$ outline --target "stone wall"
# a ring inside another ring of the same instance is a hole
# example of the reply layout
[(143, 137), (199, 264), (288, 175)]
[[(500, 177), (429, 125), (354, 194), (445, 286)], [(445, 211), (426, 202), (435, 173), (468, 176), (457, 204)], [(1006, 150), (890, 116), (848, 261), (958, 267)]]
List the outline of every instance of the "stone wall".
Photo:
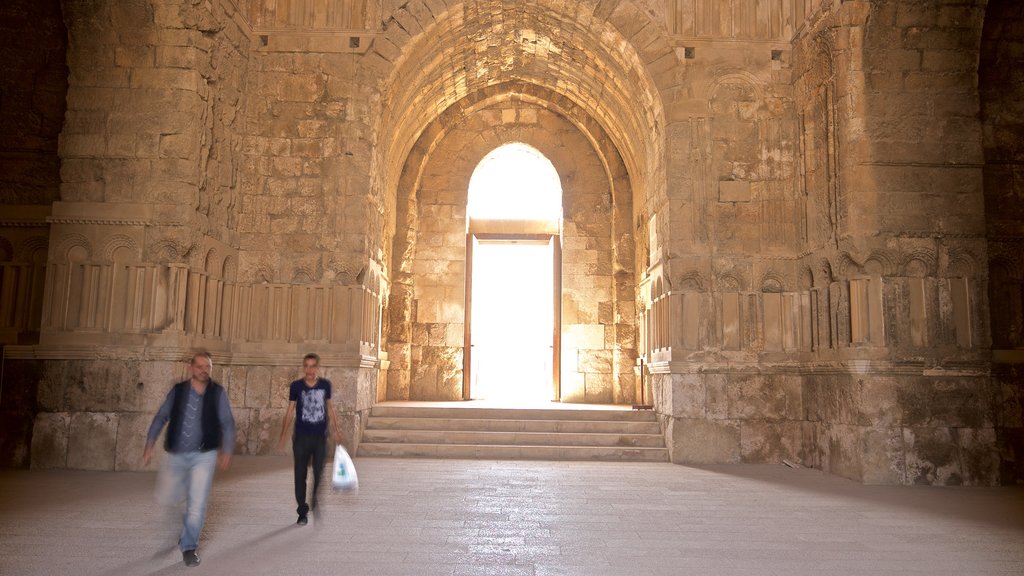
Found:
[(1015, 2), (996, 0), (988, 2), (982, 41), (978, 76), (985, 162), (984, 182), (989, 262), (989, 290), (993, 347), (993, 376), (997, 383), (997, 428), (1002, 456), (1002, 478), (1005, 483), (1024, 481), (1024, 376), (1020, 367), (1024, 362), (1024, 224), (1024, 113), (1020, 103), (1024, 97), (1024, 60), (1018, 48), (1024, 40), (1024, 6)]
[[(42, 365), (38, 387), (39, 410), (31, 443), (31, 461), (34, 468), (67, 468), (97, 470), (136, 470), (143, 467), (141, 456), (147, 431), (153, 417), (173, 384), (187, 378), (186, 363), (171, 361), (144, 361), (107, 358), (87, 361), (49, 361)], [(288, 387), (292, 381), (302, 377), (301, 366), (223, 365), (215, 360), (212, 378), (226, 387), (236, 424), (236, 452), (243, 454), (280, 454), (277, 443), (288, 402)], [(334, 400), (344, 434), (358, 444), (361, 428), (360, 415), (373, 401), (364, 393), (373, 387), (350, 380), (361, 376), (351, 370), (326, 368), (322, 374), (334, 384)], [(13, 374), (31, 370), (32, 364), (16, 361)], [(359, 389), (364, 391), (363, 397), (357, 396)]]
[[(35, 437), (4, 446), (11, 460), (34, 465), (131, 469), (139, 465), (133, 443), (191, 347), (208, 348), (239, 412), (245, 453), (265, 453), (282, 408), (279, 390), (309, 348), (321, 352), (354, 436), (375, 397), (458, 399), (465, 300), (465, 190), (478, 159), (502, 143), (524, 140), (550, 158), (563, 179), (566, 216), (563, 241), (563, 399), (593, 402), (635, 402), (634, 359), (640, 358), (676, 462), (777, 462), (786, 457), (867, 483), (987, 484), (1021, 478), (1020, 326), (1024, 326), (1019, 187), (1019, 7), (1001, 0), (766, 1), (648, 1), (298, 2), (135, 0), (130, 2), (66, 0), (68, 87), (65, 113), (57, 61), (63, 35), (52, 3), (11, 8), (38, 21), (39, 52), (8, 45), (10, 71), (31, 71), (41, 82), (4, 84), (3, 126), (21, 146), (0, 195), (16, 217), (3, 222), (0, 334), (6, 344), (4, 395), (35, 416)], [(54, 139), (61, 114), (60, 185), (56, 196)], [(390, 357), (386, 388), (376, 381)]]
[[(63, 12), (69, 25), (68, 59), (72, 68), (65, 125), (60, 144), (62, 167), (61, 201), (53, 203), (46, 287), (42, 290), (40, 345), (9, 348), (4, 353), (14, 359), (4, 384), (19, 390), (39, 390), (31, 449), (33, 466), (131, 470), (141, 466), (137, 445), (169, 384), (184, 376), (181, 362), (194, 347), (210, 350), (239, 417), (239, 453), (265, 453), (272, 450), (286, 397), (278, 389), (298, 375), (297, 365), (305, 351), (320, 351), (327, 376), (336, 381), (338, 406), (348, 435), (358, 442), (361, 413), (367, 410), (374, 395), (382, 281), (379, 271), (368, 265), (339, 279), (308, 273), (303, 245), (314, 251), (333, 249), (344, 235), (327, 226), (327, 220), (303, 221), (310, 213), (292, 209), (310, 195), (336, 202), (337, 198), (308, 186), (312, 180), (331, 182), (320, 169), (324, 155), (345, 156), (317, 139), (292, 143), (281, 134), (286, 150), (269, 150), (262, 129), (278, 134), (282, 125), (256, 122), (252, 133), (247, 126), (248, 110), (264, 101), (251, 99), (251, 81), (260, 72), (253, 60), (252, 31), (234, 2), (226, 0), (199, 5), (164, 1), (124, 3), (66, 2)], [(288, 78), (265, 78), (286, 107), (295, 84)], [(267, 268), (260, 248), (273, 247), (280, 267)], [(289, 208), (263, 200), (263, 194), (292, 199)], [(293, 118), (287, 123), (325, 136), (309, 123)], [(278, 219), (277, 226), (266, 230), (260, 223)]]
[(834, 316), (833, 352), (825, 355), (850, 366), (871, 367), (861, 374), (806, 378), (804, 403), (817, 409), (807, 414), (815, 423), (817, 453), (822, 469), (871, 483), (988, 484), (997, 481), (997, 459), (992, 449), (994, 437), (993, 393), (987, 372), (988, 324), (983, 207), (981, 203), (980, 136), (973, 76), (983, 6), (954, 2), (925, 6), (910, 2), (850, 3), (834, 10), (799, 40), (806, 64), (797, 94), (813, 99), (824, 88), (835, 132), (827, 186), (805, 173), (809, 194), (818, 208), (808, 227), (824, 232), (813, 245), (818, 266), (808, 259), (820, 291), (819, 307)]
[[(67, 37), (58, 0), (16, 0), (5, 3), (0, 28), (0, 138), (0, 328), (0, 351), (4, 345), (26, 345), (38, 342), (39, 337), (48, 235), (47, 217), (52, 203), (59, 195), (60, 167), (56, 152), (59, 135), (64, 118), (67, 77), (65, 58)], [(7, 385), (0, 394), (0, 466), (26, 466), (29, 460), (28, 442), (35, 410), (35, 387), (18, 388)]]

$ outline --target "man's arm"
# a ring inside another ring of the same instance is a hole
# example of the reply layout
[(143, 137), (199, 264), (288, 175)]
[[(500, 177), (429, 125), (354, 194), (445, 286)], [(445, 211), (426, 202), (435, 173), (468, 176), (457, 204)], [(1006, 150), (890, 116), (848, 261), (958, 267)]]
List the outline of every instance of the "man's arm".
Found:
[(296, 408), (296, 401), (290, 400), (283, 422), (278, 444), (278, 448), (283, 448), (285, 444), (286, 436), (291, 424)]
[(168, 392), (168, 393), (163, 403), (156, 414), (148, 430), (143, 456), (143, 461), (144, 465), (148, 465), (152, 458), (156, 441), (159, 436), (161, 431), (169, 419), (173, 403), (174, 389)]
[(227, 394), (226, 389), (220, 387), (221, 395), (217, 404), (218, 416), (220, 423), (222, 436), (221, 443), (221, 450), (218, 458), (218, 462), (221, 469), (227, 469), (230, 465), (234, 449), (236, 436), (236, 426), (230, 406)]

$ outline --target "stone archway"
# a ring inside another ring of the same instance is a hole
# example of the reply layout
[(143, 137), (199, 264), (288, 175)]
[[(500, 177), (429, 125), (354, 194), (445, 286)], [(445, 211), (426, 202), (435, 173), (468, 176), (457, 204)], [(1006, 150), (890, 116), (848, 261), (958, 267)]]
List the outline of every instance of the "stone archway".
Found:
[(392, 253), (393, 286), (386, 327), (387, 347), (391, 362), (387, 385), (388, 399), (450, 400), (462, 398), (462, 366), (464, 341), (466, 192), (470, 175), (481, 157), (502, 144), (517, 141), (534, 147), (550, 159), (560, 176), (564, 195), (564, 264), (562, 274), (562, 399), (577, 402), (630, 403), (635, 396), (632, 366), (635, 356), (634, 317), (621, 311), (634, 309), (635, 288), (631, 195), (622, 161), (602, 132), (585, 129), (569, 119), (573, 114), (562, 114), (520, 96), (497, 96), (484, 100), (451, 125), (432, 142), (420, 141), (406, 166), (399, 189), (397, 221), (403, 223), (395, 237)]

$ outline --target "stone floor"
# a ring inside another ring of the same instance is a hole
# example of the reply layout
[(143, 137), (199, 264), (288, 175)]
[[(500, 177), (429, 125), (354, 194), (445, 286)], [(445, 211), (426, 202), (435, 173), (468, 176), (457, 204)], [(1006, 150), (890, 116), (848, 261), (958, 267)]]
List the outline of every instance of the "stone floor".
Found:
[(776, 575), (1024, 575), (1024, 487), (989, 489), (864, 486), (812, 470), (772, 466), (685, 467), (668, 464), (439, 460), (359, 458), (360, 490), (352, 493), (325, 493), (323, 515), (303, 528), (294, 525), (289, 457), (240, 457), (215, 482), (198, 568), (185, 568), (176, 550), (161, 549), (160, 512), (153, 502), (154, 474), (65, 471), (0, 471), (0, 575), (84, 574), (137, 575), (204, 573), (223, 575), (301, 574), (388, 575)]

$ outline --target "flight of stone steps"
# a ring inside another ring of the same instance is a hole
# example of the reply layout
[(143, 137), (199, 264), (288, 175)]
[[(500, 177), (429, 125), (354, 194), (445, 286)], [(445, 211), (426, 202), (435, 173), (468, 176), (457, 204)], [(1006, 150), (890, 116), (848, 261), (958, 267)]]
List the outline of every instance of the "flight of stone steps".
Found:
[(540, 409), (406, 406), (383, 403), (372, 408), (357, 452), (358, 456), (457, 458), (469, 459), (576, 460), (668, 462), (668, 455), (660, 425), (652, 411), (593, 409)]

